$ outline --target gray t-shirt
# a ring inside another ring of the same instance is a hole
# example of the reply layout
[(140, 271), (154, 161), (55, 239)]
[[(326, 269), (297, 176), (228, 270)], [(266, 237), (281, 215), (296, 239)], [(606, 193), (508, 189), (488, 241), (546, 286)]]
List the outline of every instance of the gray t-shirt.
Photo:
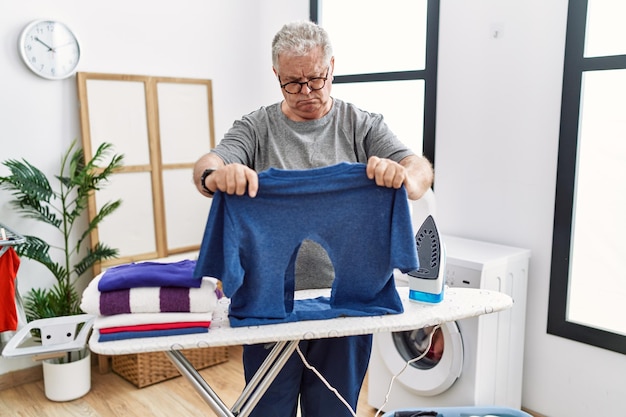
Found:
[[(280, 103), (261, 108), (236, 121), (213, 151), (226, 163), (241, 163), (259, 172), (263, 171), (271, 167), (285, 169), (307, 169), (327, 166), (342, 162), (353, 162), (366, 163), (369, 157), (376, 156), (393, 160), (397, 162), (414, 153), (389, 130), (381, 115), (364, 111), (353, 105), (334, 98), (330, 112), (320, 119), (298, 122), (290, 120), (282, 113)], [(331, 286), (334, 275), (334, 270), (326, 252), (321, 246), (312, 241), (305, 241), (302, 245), (296, 261), (296, 289), (324, 288)]]

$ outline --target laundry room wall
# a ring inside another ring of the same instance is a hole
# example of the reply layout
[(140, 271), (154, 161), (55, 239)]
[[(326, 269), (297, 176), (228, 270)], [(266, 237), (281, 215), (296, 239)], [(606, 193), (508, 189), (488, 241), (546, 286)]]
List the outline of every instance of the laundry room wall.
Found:
[(624, 414), (626, 362), (623, 355), (547, 334), (546, 330), (550, 276), (552, 232), (567, 8), (567, 0), (513, 0), (441, 0), (439, 57), (435, 194), (440, 228), (446, 234), (530, 249), (532, 253), (529, 272), (523, 392), (523, 406), (550, 417), (616, 416)]
[[(35, 19), (50, 18), (65, 22), (77, 35), (81, 45), (81, 59), (77, 71), (212, 79), (216, 139), (221, 138), (234, 120), (263, 105), (280, 100), (281, 96), (271, 69), (271, 40), (276, 31), (287, 21), (309, 18), (309, 0), (220, 1), (216, 0), (181, 0), (176, 2), (141, 0), (109, 0), (106, 4), (72, 0), (15, 2), (10, 0), (0, 0), (0, 160), (24, 158), (51, 176), (58, 172), (61, 156), (73, 139), (80, 138), (79, 111), (75, 76), (59, 81), (51, 81), (36, 76), (24, 65), (18, 52), (18, 38), (25, 25)], [(54, 231), (24, 219), (15, 213), (8, 203), (10, 196), (6, 191), (0, 191), (0, 222), (23, 234), (39, 235), (53, 243), (57, 237)], [(33, 261), (22, 259), (18, 275), (19, 293), (24, 294), (34, 287), (50, 287), (54, 281), (45, 269)], [(0, 359), (0, 375), (36, 364), (30, 359)], [(0, 175), (7, 175), (6, 167), (0, 165)], [(209, 149), (197, 149), (198, 157)]]

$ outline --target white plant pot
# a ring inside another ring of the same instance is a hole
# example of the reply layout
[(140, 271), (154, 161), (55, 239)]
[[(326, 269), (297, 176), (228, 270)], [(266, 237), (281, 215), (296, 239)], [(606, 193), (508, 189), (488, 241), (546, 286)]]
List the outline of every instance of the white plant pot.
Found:
[(54, 360), (47, 360), (43, 361), (43, 374), (45, 394), (48, 399), (54, 401), (70, 401), (81, 397), (88, 393), (91, 387), (91, 361), (89, 349), (87, 349), (82, 359), (67, 363), (58, 363)]

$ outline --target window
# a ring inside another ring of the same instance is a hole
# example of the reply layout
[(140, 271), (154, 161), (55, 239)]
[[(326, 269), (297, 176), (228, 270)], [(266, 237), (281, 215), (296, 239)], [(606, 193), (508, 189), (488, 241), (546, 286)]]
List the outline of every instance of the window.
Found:
[(623, 24), (626, 14), (626, 3), (607, 0), (569, 0), (569, 7), (565, 56), (559, 153), (554, 221), (552, 262), (548, 322), (548, 333), (618, 352), (626, 353), (626, 245), (623, 240), (626, 235), (626, 195), (624, 184), (626, 177), (626, 64), (626, 28)]
[(114, 173), (108, 186), (91, 194), (89, 205), (89, 219), (93, 218), (104, 202), (122, 198), (122, 205), (90, 233), (92, 244), (102, 241), (119, 250), (119, 256), (94, 266), (94, 274), (98, 274), (102, 269), (119, 264), (159, 258), (199, 250), (203, 232), (198, 226), (206, 221), (211, 201), (200, 195), (190, 183), (197, 150), (214, 146), (214, 130), (211, 80), (159, 77), (125, 74), (107, 74), (79, 72), (77, 76), (83, 146), (86, 158), (91, 159), (93, 151), (103, 142), (112, 143), (115, 153), (124, 154), (124, 166)]
[(365, 110), (382, 114), (390, 127), (398, 137), (418, 154), (422, 154), (434, 163), (437, 57), (439, 14), (439, 2), (435, 0), (350, 0), (334, 1), (310, 0), (311, 20), (318, 23), (328, 31), (332, 42), (335, 56), (335, 75), (333, 83), (333, 95), (343, 100), (351, 102)]

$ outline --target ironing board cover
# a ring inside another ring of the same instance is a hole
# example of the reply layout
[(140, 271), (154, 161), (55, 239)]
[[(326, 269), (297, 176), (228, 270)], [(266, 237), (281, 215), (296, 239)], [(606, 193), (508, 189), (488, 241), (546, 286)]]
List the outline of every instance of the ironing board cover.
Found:
[[(506, 294), (494, 291), (463, 288), (447, 288), (444, 293), (444, 300), (438, 304), (420, 304), (409, 300), (407, 287), (399, 287), (398, 291), (404, 307), (404, 313), (394, 315), (359, 317), (344, 317), (325, 320), (318, 320), (236, 328), (231, 327), (227, 318), (229, 298), (222, 298), (218, 304), (209, 332), (204, 334), (135, 339), (123, 341), (98, 342), (98, 331), (94, 330), (90, 338), (90, 348), (96, 353), (108, 355), (174, 350), (215, 346), (225, 346), (295, 340), (313, 339), (377, 333), (382, 332), (410, 330), (508, 309), (514, 304), (512, 298)], [(327, 290), (306, 290), (297, 292), (297, 298), (310, 298), (329, 294)]]

